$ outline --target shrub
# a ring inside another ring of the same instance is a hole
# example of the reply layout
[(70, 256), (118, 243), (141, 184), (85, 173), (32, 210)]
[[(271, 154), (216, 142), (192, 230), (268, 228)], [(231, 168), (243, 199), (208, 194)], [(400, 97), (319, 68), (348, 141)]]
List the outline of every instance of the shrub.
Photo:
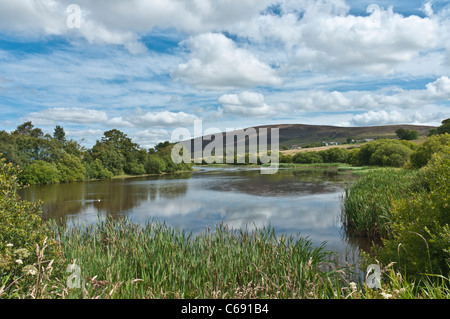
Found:
[(410, 159), (412, 167), (419, 168), (425, 166), (431, 158), (433, 154), (439, 152), (443, 150), (445, 146), (450, 146), (450, 134), (448, 133), (439, 135), (435, 135), (427, 138), (427, 140), (417, 147), (417, 148), (411, 155), (411, 159)]
[(412, 150), (415, 146), (411, 142), (385, 139), (383, 139), (368, 143), (361, 148), (358, 154), (358, 165), (367, 165), (386, 166), (401, 167), (409, 160)]
[(42, 212), (40, 204), (21, 200), (17, 193), (20, 186), (18, 176), (19, 170), (11, 164), (6, 164), (4, 158), (0, 162), (0, 275), (0, 285), (7, 286), (13, 282), (18, 282), (22, 279), (25, 280), (24, 275), (24, 271), (29, 270), (37, 260), (37, 256), (35, 252), (36, 245), (42, 248), (44, 241), (49, 245), (47, 250), (49, 254), (45, 256), (51, 259), (56, 257), (57, 252), (55, 240), (52, 239), (51, 231), (47, 225), (41, 218)]
[(89, 179), (106, 179), (111, 178), (113, 177), (113, 173), (103, 166), (102, 162), (98, 159), (97, 159), (90, 163), (85, 163), (86, 173), (86, 178)]
[(132, 175), (141, 175), (146, 174), (146, 170), (143, 164), (142, 163), (132, 162), (133, 163), (126, 164), (125, 167), (125, 171)]
[(280, 153), (279, 160), (280, 163), (293, 163), (293, 156), (291, 155), (287, 155)]
[(334, 147), (324, 151), (319, 152), (319, 155), (321, 155), (325, 163), (347, 163), (349, 155), (349, 151), (345, 149), (341, 148)]
[(418, 192), (411, 192), (409, 197), (400, 199), (394, 201), (392, 213), (392, 238), (386, 239), (382, 248), (378, 249), (377, 256), (383, 262), (390, 262), (394, 261), (409, 274), (426, 273), (439, 273), (445, 275), (449, 275), (450, 253), (450, 163), (450, 146), (445, 152), (434, 155), (427, 166), (422, 169), (423, 176), (430, 190)]
[(167, 167), (167, 165), (165, 161), (160, 157), (156, 155), (151, 155), (149, 157), (145, 167), (146, 172), (149, 174), (159, 174), (166, 171)]
[(316, 152), (299, 152), (293, 156), (293, 162), (296, 163), (304, 164), (319, 163), (323, 163), (323, 158)]
[(57, 166), (59, 173), (59, 181), (64, 183), (67, 182), (84, 181), (85, 177), (86, 170), (80, 159), (73, 155), (68, 154), (64, 153), (60, 160), (57, 164)]
[(401, 128), (395, 131), (395, 132), (400, 140), (413, 140), (417, 139), (419, 135), (418, 131), (412, 130), (408, 130)]
[(59, 183), (59, 173), (58, 169), (54, 164), (46, 162), (41, 160), (37, 160), (30, 164), (25, 167), (23, 171), (20, 175), (20, 179), (23, 183), (32, 185), (35, 184), (44, 184)]

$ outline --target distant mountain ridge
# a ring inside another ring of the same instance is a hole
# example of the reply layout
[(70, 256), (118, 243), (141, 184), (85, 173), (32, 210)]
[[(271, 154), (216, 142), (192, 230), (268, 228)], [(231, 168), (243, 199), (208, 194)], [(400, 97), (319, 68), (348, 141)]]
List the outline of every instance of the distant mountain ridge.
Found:
[[(404, 124), (358, 127), (344, 127), (325, 125), (291, 124), (279, 124), (275, 125), (264, 125), (252, 127), (243, 130), (250, 132), (249, 136), (241, 136), (234, 139), (234, 146), (244, 138), (247, 143), (250, 138), (255, 137), (254, 134), (260, 135), (260, 129), (267, 128), (268, 142), (270, 146), (271, 129), (279, 128), (279, 140), (280, 150), (284, 147), (290, 147), (294, 145), (302, 146), (307, 144), (321, 142), (333, 142), (342, 143), (347, 141), (347, 138), (352, 138), (356, 140), (363, 139), (397, 138), (395, 131), (400, 128), (418, 131), (419, 136), (427, 136), (430, 130), (436, 127), (431, 126)], [(203, 136), (202, 149), (212, 141), (210, 135)], [(227, 144), (225, 132), (214, 134), (217, 136), (222, 134), (223, 140), (223, 145), (225, 148)], [(193, 141), (199, 141), (200, 138), (191, 139), (192, 151), (194, 146)], [(230, 133), (237, 133), (236, 130)]]

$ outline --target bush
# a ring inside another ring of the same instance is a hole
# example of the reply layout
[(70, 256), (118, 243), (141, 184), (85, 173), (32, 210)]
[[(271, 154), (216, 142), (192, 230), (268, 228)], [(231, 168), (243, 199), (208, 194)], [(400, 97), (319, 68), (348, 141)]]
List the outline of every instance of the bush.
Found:
[(279, 162), (282, 163), (293, 163), (293, 156), (291, 155), (287, 155), (280, 153), (279, 158)]
[(413, 140), (417, 139), (419, 135), (418, 131), (412, 130), (408, 130), (401, 128), (395, 131), (395, 132), (400, 140)]
[(434, 153), (441, 152), (446, 146), (450, 146), (450, 134), (448, 133), (439, 135), (435, 135), (427, 138), (425, 142), (418, 146), (416, 150), (411, 154), (411, 159), (410, 159), (412, 167), (419, 168), (425, 166), (431, 158)]
[(73, 155), (68, 154), (64, 153), (60, 160), (57, 164), (57, 166), (59, 173), (59, 181), (64, 183), (69, 182), (84, 181), (85, 177), (86, 170), (80, 159)]
[(379, 249), (377, 255), (380, 260), (387, 263), (394, 261), (409, 274), (426, 273), (439, 273), (445, 276), (449, 274), (450, 256), (450, 166), (450, 146), (443, 153), (435, 154), (428, 165), (422, 169), (423, 178), (429, 187), (429, 191), (411, 192), (408, 198), (394, 200), (392, 214), (392, 237), (384, 241), (384, 247)]
[(327, 150), (321, 151), (320, 150), (319, 155), (323, 158), (323, 162), (328, 163), (347, 163), (349, 155), (349, 151), (345, 149), (336, 147)]
[(293, 156), (293, 162), (296, 163), (304, 164), (319, 163), (323, 163), (323, 158), (316, 152), (299, 152)]
[(132, 175), (142, 175), (146, 174), (146, 170), (143, 164), (141, 163), (133, 162), (129, 164), (126, 164), (125, 167), (125, 171)]
[(0, 162), (0, 286), (7, 286), (14, 281), (27, 280), (24, 276), (24, 272), (33, 268), (36, 269), (34, 263), (38, 260), (35, 251), (37, 245), (42, 248), (44, 241), (48, 246), (46, 258), (55, 258), (57, 253), (56, 242), (52, 238), (51, 231), (45, 222), (41, 219), (42, 212), (40, 204), (20, 200), (17, 192), (20, 186), (18, 176), (19, 170), (11, 164), (6, 164), (4, 158)]
[(96, 160), (90, 163), (85, 163), (86, 173), (86, 178), (89, 179), (108, 179), (113, 177), (113, 173), (103, 166), (102, 162), (98, 159), (96, 159)]
[(167, 164), (166, 163), (163, 159), (156, 155), (151, 155), (149, 157), (145, 167), (146, 172), (149, 174), (159, 174), (165, 172), (167, 168)]
[(384, 166), (401, 167), (408, 161), (415, 145), (410, 142), (386, 139), (382, 139), (368, 143), (361, 148), (358, 154), (358, 165), (369, 165)]
[(44, 184), (59, 183), (59, 172), (57, 167), (53, 164), (40, 160), (38, 160), (26, 166), (23, 171), (20, 175), (20, 179), (23, 183), (32, 185), (37, 184)]

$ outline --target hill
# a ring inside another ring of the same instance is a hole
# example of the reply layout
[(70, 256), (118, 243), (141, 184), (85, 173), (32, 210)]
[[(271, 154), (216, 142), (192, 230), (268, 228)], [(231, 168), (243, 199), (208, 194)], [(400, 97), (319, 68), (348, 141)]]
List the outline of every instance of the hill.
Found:
[[(410, 125), (389, 125), (379, 126), (357, 127), (344, 127), (317, 125), (295, 124), (281, 124), (275, 125), (258, 126), (245, 129), (247, 131), (252, 133), (247, 136), (241, 135), (234, 139), (234, 145), (241, 141), (244, 137), (247, 145), (249, 138), (255, 137), (255, 131), (258, 136), (261, 128), (267, 128), (268, 136), (268, 143), (270, 146), (270, 129), (279, 128), (279, 140), (280, 150), (287, 149), (297, 146), (301, 147), (309, 144), (325, 142), (329, 143), (334, 142), (339, 144), (347, 142), (347, 138), (351, 138), (358, 142), (366, 139), (397, 138), (395, 131), (400, 128), (411, 130), (415, 130), (419, 132), (419, 137), (423, 137), (428, 135), (430, 130), (435, 127), (430, 126)], [(214, 140), (209, 135), (203, 137), (203, 148)], [(225, 133), (217, 133), (222, 134), (224, 147), (227, 145)], [(194, 143), (191, 143), (192, 152), (194, 148)], [(199, 141), (199, 138), (190, 140), (192, 141)]]

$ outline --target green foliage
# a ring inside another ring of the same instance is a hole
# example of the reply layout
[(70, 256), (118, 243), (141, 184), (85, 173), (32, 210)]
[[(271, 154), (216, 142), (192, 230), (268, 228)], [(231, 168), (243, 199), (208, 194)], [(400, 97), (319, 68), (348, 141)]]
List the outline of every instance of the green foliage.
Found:
[(36, 262), (37, 257), (35, 251), (36, 245), (42, 246), (47, 237), (48, 239), (47, 244), (52, 247), (49, 248), (50, 254), (47, 256), (51, 259), (56, 257), (55, 240), (51, 239), (51, 232), (47, 225), (41, 220), (41, 205), (38, 203), (22, 201), (16, 192), (20, 186), (18, 177), (19, 169), (11, 164), (6, 164), (5, 159), (2, 158), (0, 162), (0, 279), (0, 283), (5, 286), (14, 281), (20, 281), (24, 276), (23, 271)]
[(84, 181), (85, 177), (86, 170), (80, 159), (74, 156), (75, 155), (70, 155), (65, 152), (58, 163), (57, 162), (57, 166), (59, 173), (59, 182), (67, 182)]
[(319, 163), (323, 163), (323, 158), (316, 152), (299, 152), (293, 156), (293, 162), (296, 163), (304, 164)]
[(291, 155), (284, 154), (280, 153), (279, 158), (279, 162), (282, 163), (293, 163), (293, 156)]
[(419, 135), (418, 131), (412, 130), (408, 130), (401, 128), (395, 131), (395, 132), (400, 140), (415, 140), (417, 139)]
[(348, 150), (348, 157), (347, 162), (352, 165), (359, 165), (359, 156), (360, 148), (356, 148)]
[(325, 150), (319, 152), (319, 155), (322, 156), (324, 164), (325, 163), (348, 163), (349, 151), (346, 149), (336, 147)]
[(58, 142), (63, 143), (66, 141), (66, 135), (64, 129), (60, 126), (56, 126), (54, 130), (54, 132), (53, 136)]
[(421, 189), (423, 184), (419, 182), (418, 172), (406, 169), (386, 168), (382, 168), (369, 171), (365, 173), (354, 183), (350, 186), (346, 188), (345, 195), (342, 206), (342, 212), (341, 219), (348, 233), (357, 236), (378, 239), (385, 237), (390, 233), (390, 226), (392, 222), (392, 201), (396, 199), (408, 197), (412, 189)]
[(23, 171), (20, 175), (20, 179), (24, 184), (28, 184), (32, 185), (37, 184), (50, 184), (59, 182), (59, 173), (58, 169), (54, 164), (46, 162), (41, 160), (38, 160), (26, 166)]
[(450, 135), (450, 118), (442, 121), (442, 125), (437, 128), (436, 130), (437, 134), (442, 134), (449, 133)]
[(434, 153), (441, 152), (446, 146), (450, 146), (450, 133), (443, 133), (445, 134), (430, 136), (427, 140), (417, 147), (417, 148), (411, 155), (411, 159), (410, 159), (412, 167), (419, 168), (425, 166), (431, 158)]
[(87, 162), (83, 165), (85, 165), (86, 173), (86, 178), (89, 179), (106, 179), (111, 178), (113, 177), (113, 173), (103, 166), (102, 162), (98, 159), (97, 159), (89, 163)]
[(391, 232), (392, 236), (384, 241), (383, 246), (377, 250), (377, 258), (385, 263), (395, 261), (400, 268), (409, 274), (428, 273), (450, 274), (450, 183), (450, 146), (442, 152), (434, 155), (427, 166), (422, 169), (422, 177), (429, 190), (418, 192), (410, 192), (409, 196), (397, 199), (393, 202)]
[(124, 167), (124, 171), (132, 175), (142, 175), (146, 174), (146, 170), (143, 163), (138, 163), (136, 160), (135, 162), (129, 163), (127, 163)]
[(150, 155), (146, 164), (146, 165), (145, 169), (148, 174), (159, 174), (165, 172), (167, 168), (167, 165), (165, 161), (160, 157), (156, 155)]
[(368, 165), (402, 167), (409, 159), (413, 149), (415, 148), (415, 145), (410, 142), (386, 139), (379, 140), (370, 142), (361, 147), (358, 153), (358, 165)]

